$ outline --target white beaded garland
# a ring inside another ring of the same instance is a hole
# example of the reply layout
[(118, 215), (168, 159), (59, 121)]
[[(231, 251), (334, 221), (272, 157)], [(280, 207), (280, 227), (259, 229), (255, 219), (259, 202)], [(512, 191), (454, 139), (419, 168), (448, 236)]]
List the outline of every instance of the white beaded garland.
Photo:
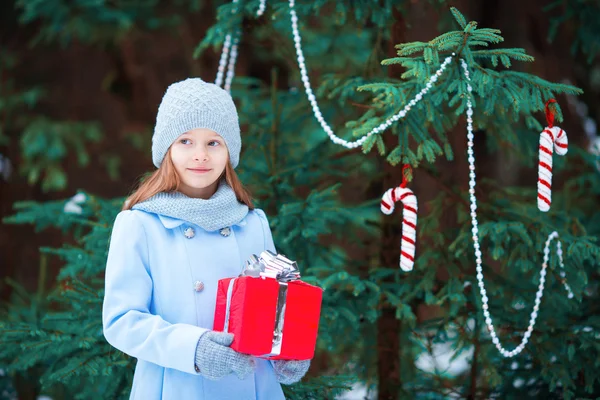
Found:
[[(550, 250), (549, 247), (552, 240), (557, 238), (557, 252), (560, 268), (564, 269), (561, 243), (558, 239), (559, 234), (555, 231), (549, 235), (545, 244), (542, 268), (540, 275), (540, 282), (536, 293), (535, 304), (530, 317), (529, 325), (519, 345), (511, 351), (506, 350), (502, 345), (497, 337), (491, 316), (489, 312), (488, 299), (485, 288), (480, 247), (478, 236), (478, 225), (476, 209), (476, 198), (474, 194), (475, 180), (475, 161), (473, 147), (473, 133), (472, 118), (473, 112), (470, 98), (467, 102), (467, 108), (468, 124), (467, 129), (470, 178), (469, 186), (472, 229), (474, 250), (476, 258), (476, 267), (478, 283), (482, 300), (482, 306), (486, 324), (492, 338), (492, 342), (503, 356), (509, 358), (518, 355), (525, 347), (528, 342), (536, 322), (544, 288)], [(472, 92), (467, 64), (464, 59), (460, 59), (461, 64), (467, 83), (467, 88), (470, 97)], [(568, 293), (568, 297), (572, 298), (573, 294), (570, 288), (564, 279), (564, 271), (560, 271), (563, 279), (563, 284)]]
[(231, 45), (231, 34), (227, 34), (224, 43), (222, 52), (219, 63), (217, 75), (215, 82), (216, 86), (222, 86), (223, 82), (223, 78), (226, 66), (227, 66), (228, 58)]
[(266, 0), (260, 0), (259, 7), (259, 8), (256, 15), (259, 17), (263, 15), (266, 8)]
[[(214, 83), (218, 86), (222, 86), (226, 68), (227, 66), (227, 72), (225, 78), (225, 84), (224, 89), (228, 92), (230, 92), (231, 83), (234, 77), (235, 65), (237, 58), (237, 51), (241, 33), (238, 29), (234, 34), (230, 33), (227, 34), (224, 42), (222, 52), (219, 63), (217, 75)], [(237, 13), (237, 6), (233, 6), (232, 13)], [(232, 0), (232, 3), (237, 4), (239, 0)]]
[(297, 55), (297, 59), (306, 93), (312, 107), (314, 114), (322, 128), (328, 135), (331, 141), (350, 149), (359, 147), (373, 134), (382, 132), (391, 126), (392, 122), (397, 121), (405, 116), (408, 111), (418, 103), (429, 90), (434, 86), (431, 84), (436, 82), (438, 78), (442, 75), (447, 66), (452, 60), (451, 56), (446, 57), (444, 61), (434, 75), (430, 77), (429, 81), (423, 89), (399, 112), (394, 115), (359, 139), (353, 142), (347, 141), (335, 135), (332, 129), (323, 118), (310, 84), (304, 57), (301, 45), (301, 38), (298, 27), (298, 18), (294, 7), (296, 1), (290, 0), (289, 2), (292, 28), (294, 42)]
[(237, 55), (237, 51), (240, 35), (237, 31), (233, 40), (229, 61), (227, 74), (224, 89), (228, 92), (230, 92), (231, 84), (234, 76), (234, 72)]
[(224, 89), (228, 92), (230, 92), (231, 84), (234, 77), (235, 64), (237, 57), (237, 52), (240, 35), (239, 31), (234, 35), (227, 33), (220, 60), (215, 84), (222, 87), (223, 81), (223, 77), (225, 70), (225, 66), (227, 66), (227, 70)]

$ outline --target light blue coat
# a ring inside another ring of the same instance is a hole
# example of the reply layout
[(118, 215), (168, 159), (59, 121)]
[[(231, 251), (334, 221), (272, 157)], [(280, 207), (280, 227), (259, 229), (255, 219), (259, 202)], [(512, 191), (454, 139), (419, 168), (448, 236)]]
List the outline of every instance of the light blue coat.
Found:
[[(105, 276), (105, 296), (103, 304), (103, 328), (105, 338), (112, 346), (137, 359), (130, 399), (152, 400), (157, 399), (256, 400), (284, 400), (283, 390), (277, 380), (270, 361), (256, 358), (256, 371), (242, 381), (233, 373), (217, 381), (208, 380), (194, 370), (197, 341), (203, 332), (212, 329), (218, 279), (240, 275), (244, 262), (252, 254), (258, 255), (266, 249), (275, 251), (271, 232), (264, 212), (258, 208), (247, 214), (244, 220), (232, 227), (229, 235), (206, 231), (196, 225), (179, 220), (138, 210), (121, 211), (117, 216), (112, 232)], [(194, 236), (188, 239), (183, 232), (191, 226), (194, 230)], [(201, 291), (196, 291), (195, 284), (198, 280), (205, 285)]]

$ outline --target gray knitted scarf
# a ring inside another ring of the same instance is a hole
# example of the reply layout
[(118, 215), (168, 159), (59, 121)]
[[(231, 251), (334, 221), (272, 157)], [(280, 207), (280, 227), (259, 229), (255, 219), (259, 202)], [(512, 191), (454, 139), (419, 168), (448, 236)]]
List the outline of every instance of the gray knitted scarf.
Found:
[(236, 224), (246, 217), (248, 210), (247, 205), (238, 201), (233, 189), (222, 179), (219, 184), (217, 190), (209, 199), (191, 198), (178, 191), (170, 192), (161, 192), (144, 201), (133, 206), (132, 208), (183, 220), (195, 224), (208, 231), (215, 231)]

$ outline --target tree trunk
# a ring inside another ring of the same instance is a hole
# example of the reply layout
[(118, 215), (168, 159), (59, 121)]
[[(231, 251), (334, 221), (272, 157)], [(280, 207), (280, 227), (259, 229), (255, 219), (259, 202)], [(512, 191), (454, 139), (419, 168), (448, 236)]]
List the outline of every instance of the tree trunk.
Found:
[[(401, 321), (396, 318), (394, 308), (382, 298), (380, 305), (381, 314), (377, 323), (378, 359), (378, 399), (383, 400), (396, 399), (403, 383), (400, 378), (400, 349)], [(398, 263), (399, 258), (398, 246), (401, 236), (397, 218), (383, 218), (380, 258), (381, 265), (391, 268), (399, 268)], [(402, 180), (402, 166), (393, 166), (384, 160), (380, 160), (383, 164), (384, 175), (378, 195), (381, 196), (387, 189), (397, 186)], [(402, 34), (404, 27), (400, 13), (394, 9), (395, 21), (392, 25), (388, 56), (392, 57), (396, 56), (395, 44), (403, 42)], [(396, 137), (388, 133), (383, 135), (386, 150), (395, 147)], [(399, 67), (389, 66), (389, 76), (397, 76)], [(393, 277), (387, 278), (393, 281)]]

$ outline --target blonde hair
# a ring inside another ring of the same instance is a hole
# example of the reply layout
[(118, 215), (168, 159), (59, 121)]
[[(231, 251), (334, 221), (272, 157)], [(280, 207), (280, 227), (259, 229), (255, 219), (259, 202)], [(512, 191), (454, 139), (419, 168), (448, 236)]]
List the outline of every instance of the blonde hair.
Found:
[[(170, 147), (162, 162), (160, 167), (146, 178), (142, 178), (138, 188), (128, 197), (121, 210), (130, 210), (135, 205), (146, 200), (158, 193), (176, 191), (180, 186), (181, 180), (176, 170), (171, 158), (171, 149)], [(241, 182), (230, 162), (228, 160), (224, 173), (218, 180), (221, 180), (224, 176), (227, 183), (234, 191), (239, 202), (246, 204), (251, 211), (255, 208), (252, 202), (252, 198), (250, 193)]]

